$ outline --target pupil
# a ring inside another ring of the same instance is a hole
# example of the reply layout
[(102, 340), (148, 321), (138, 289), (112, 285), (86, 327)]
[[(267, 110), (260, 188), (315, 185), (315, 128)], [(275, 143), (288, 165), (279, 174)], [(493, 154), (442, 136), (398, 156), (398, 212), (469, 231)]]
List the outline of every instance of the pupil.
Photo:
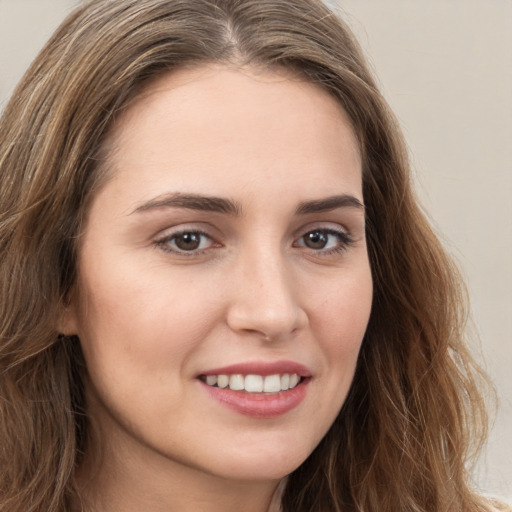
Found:
[(177, 247), (183, 250), (193, 250), (198, 248), (200, 244), (200, 235), (196, 233), (186, 233), (181, 235), (176, 238), (176, 242)]
[(327, 235), (321, 232), (313, 232), (306, 235), (306, 239), (305, 241), (306, 245), (310, 248), (317, 249), (321, 249), (325, 247), (327, 243)]

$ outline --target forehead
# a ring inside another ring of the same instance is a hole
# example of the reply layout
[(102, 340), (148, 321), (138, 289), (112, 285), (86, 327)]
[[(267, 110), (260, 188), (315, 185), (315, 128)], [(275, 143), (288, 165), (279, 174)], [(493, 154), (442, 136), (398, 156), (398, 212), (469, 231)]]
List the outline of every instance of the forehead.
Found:
[[(251, 95), (251, 100), (248, 104), (257, 104), (263, 99), (266, 103), (277, 99), (282, 103), (284, 94), (288, 96), (289, 100), (286, 104), (292, 103), (302, 96), (308, 97), (310, 101), (318, 106), (322, 97), (324, 104), (328, 104), (334, 115), (339, 114), (346, 115), (341, 105), (328, 90), (314, 83), (299, 72), (280, 66), (242, 65), (218, 63), (205, 63), (197, 65), (189, 65), (163, 74), (140, 86), (125, 109), (125, 117), (135, 114), (137, 110), (149, 105), (159, 93), (167, 91), (174, 91), (174, 96), (182, 100), (193, 97), (194, 93), (200, 91), (205, 100), (221, 100), (220, 106), (228, 106), (227, 98), (234, 102), (241, 99), (245, 102), (247, 93)], [(123, 115), (118, 121), (123, 121)]]
[[(146, 86), (117, 120), (109, 136), (110, 162), (115, 176), (135, 175), (141, 186), (143, 182), (149, 193), (161, 193), (157, 188), (164, 182), (173, 187), (189, 189), (191, 185), (202, 190), (187, 190), (199, 193), (210, 192), (212, 187), (220, 187), (221, 182), (256, 187), (264, 180), (302, 180), (318, 173), (325, 175), (326, 170), (339, 177), (344, 173), (356, 172), (355, 182), (360, 183), (361, 160), (358, 144), (347, 115), (337, 100), (324, 89), (286, 70), (264, 70), (256, 68), (234, 68), (215, 64), (179, 70), (162, 76)], [(321, 194), (329, 192), (327, 183)]]

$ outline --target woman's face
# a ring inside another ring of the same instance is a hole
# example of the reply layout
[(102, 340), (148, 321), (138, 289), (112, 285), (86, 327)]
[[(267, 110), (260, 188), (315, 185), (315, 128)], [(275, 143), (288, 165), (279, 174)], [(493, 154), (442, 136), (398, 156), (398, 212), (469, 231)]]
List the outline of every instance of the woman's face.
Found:
[(67, 331), (79, 334), (89, 374), (86, 383), (88, 410), (107, 446), (115, 446), (118, 459), (138, 467), (184, 468), (228, 479), (261, 480), (279, 479), (296, 468), (314, 449), (336, 418), (349, 390), (371, 308), (372, 283), (365, 239), (360, 152), (346, 115), (335, 100), (318, 87), (285, 73), (208, 66), (171, 73), (152, 84), (118, 120), (109, 138), (111, 177), (93, 199), (79, 253), (79, 279), (76, 296), (63, 322)]

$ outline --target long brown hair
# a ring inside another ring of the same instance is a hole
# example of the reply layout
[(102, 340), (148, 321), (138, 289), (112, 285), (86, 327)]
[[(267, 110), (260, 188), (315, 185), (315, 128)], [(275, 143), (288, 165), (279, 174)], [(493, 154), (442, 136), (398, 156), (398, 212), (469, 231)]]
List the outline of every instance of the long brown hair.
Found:
[(467, 351), (464, 339), (465, 297), (459, 277), (419, 208), (411, 188), (408, 159), (399, 128), (375, 84), (359, 48), (346, 25), (319, 0), (92, 0), (78, 7), (59, 28), (26, 73), (6, 109), (0, 123), (0, 506), (2, 512), (62, 512), (81, 508), (75, 477), (87, 436), (87, 419), (82, 387), (83, 361), (78, 340), (59, 335), (56, 325), (75, 279), (77, 245), (90, 199), (103, 179), (108, 152), (103, 143), (114, 118), (150, 79), (178, 68), (208, 61), (291, 69), (334, 95), (347, 111), (359, 140), (363, 159), (363, 189), (367, 213), (367, 237), (374, 284), (373, 307), (351, 391), (334, 425), (310, 457), (289, 478), (282, 502), (284, 512), (376, 511), (484, 511), (487, 505), (471, 491), (466, 464), (486, 437), (486, 415), (478, 387), (485, 379)]

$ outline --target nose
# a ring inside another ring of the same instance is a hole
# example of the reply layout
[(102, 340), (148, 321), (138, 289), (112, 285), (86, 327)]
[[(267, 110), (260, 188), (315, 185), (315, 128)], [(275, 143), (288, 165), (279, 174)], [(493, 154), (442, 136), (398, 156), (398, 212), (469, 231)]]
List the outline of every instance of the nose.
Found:
[(243, 335), (251, 334), (256, 335), (267, 341), (273, 341), (285, 339), (301, 330), (308, 323), (308, 317), (300, 301), (301, 292), (299, 284), (292, 274), (291, 270), (285, 259), (278, 251), (261, 250), (247, 258), (239, 261), (231, 280), (231, 297), (229, 309), (227, 313), (227, 323), (232, 330)]

